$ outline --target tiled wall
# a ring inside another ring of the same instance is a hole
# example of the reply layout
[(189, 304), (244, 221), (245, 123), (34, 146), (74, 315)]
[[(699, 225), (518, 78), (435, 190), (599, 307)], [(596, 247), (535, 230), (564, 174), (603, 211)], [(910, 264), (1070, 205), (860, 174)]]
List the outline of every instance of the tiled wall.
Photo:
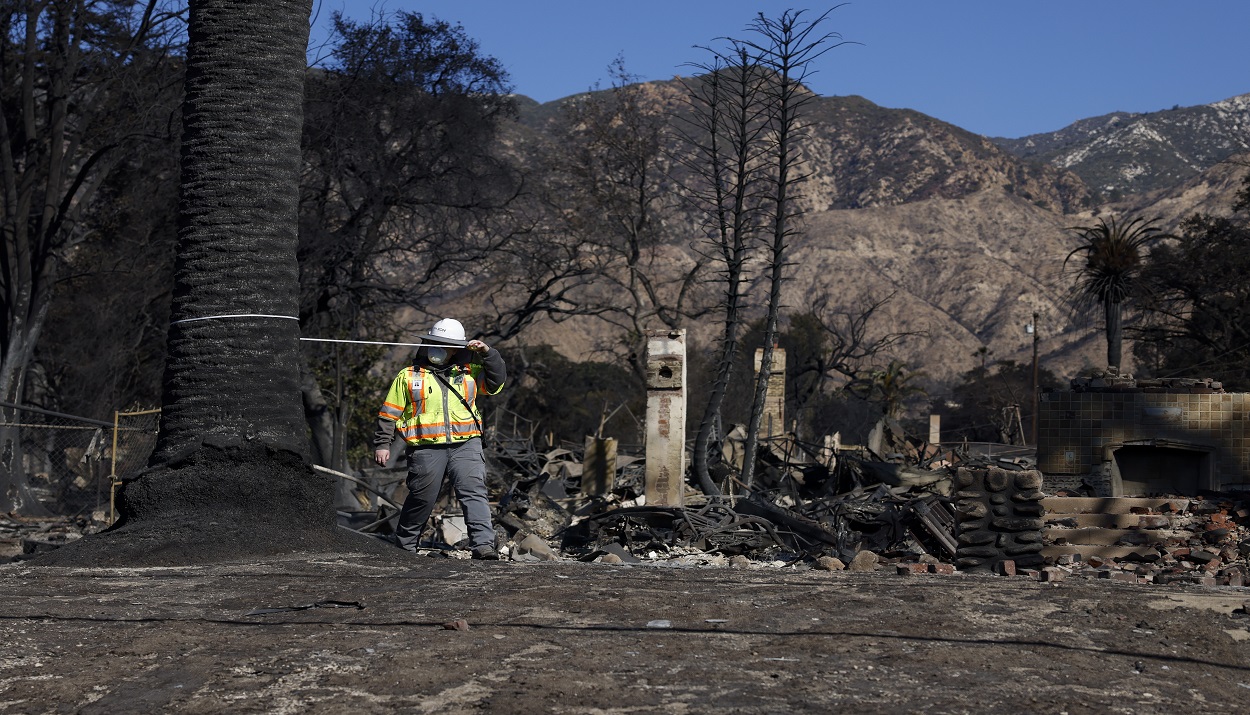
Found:
[(1059, 391), (1041, 395), (1038, 443), (1038, 468), (1042, 473), (1060, 475), (1086, 475), (1103, 464), (1104, 446), (1134, 440), (1161, 439), (1213, 448), (1215, 477), (1218, 483), (1243, 482), (1250, 480), (1250, 426), (1246, 412), (1250, 404), (1250, 393), (1214, 393), (1198, 394), (1143, 392)]

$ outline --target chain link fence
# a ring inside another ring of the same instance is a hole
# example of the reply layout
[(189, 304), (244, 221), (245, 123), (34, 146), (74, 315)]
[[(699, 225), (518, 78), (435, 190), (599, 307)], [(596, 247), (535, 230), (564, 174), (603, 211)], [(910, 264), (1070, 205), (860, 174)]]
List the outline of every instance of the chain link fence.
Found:
[(116, 412), (113, 423), (0, 401), (0, 431), (10, 436), (5, 442), (10, 453), (5, 455), (5, 462), (13, 471), (9, 479), (25, 485), (31, 495), (49, 512), (65, 515), (77, 515), (89, 512), (112, 520), (112, 497), (118, 476), (138, 470), (145, 465), (155, 445), (160, 410)]
[(115, 412), (112, 443), (109, 453), (111, 469), (110, 476), (111, 484), (109, 514), (110, 524), (115, 518), (115, 493), (121, 476), (135, 472), (145, 467), (156, 446), (161, 409), (144, 410), (123, 412)]

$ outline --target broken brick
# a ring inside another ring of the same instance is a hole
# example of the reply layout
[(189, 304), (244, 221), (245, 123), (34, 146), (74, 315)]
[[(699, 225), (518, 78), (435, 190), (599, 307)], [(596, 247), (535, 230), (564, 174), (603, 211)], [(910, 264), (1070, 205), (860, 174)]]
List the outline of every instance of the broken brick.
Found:
[(1217, 579), (1221, 585), (1226, 585), (1236, 587), (1244, 587), (1246, 582), (1244, 572), (1239, 568), (1226, 568), (1217, 575)]
[(1068, 574), (1066, 570), (1055, 567), (1044, 567), (1038, 574), (1038, 580), (1046, 582), (1060, 582), (1064, 580)]
[(1187, 558), (1191, 561), (1201, 564), (1205, 564), (1217, 559), (1218, 558), (1216, 554), (1200, 549), (1192, 549), (1186, 558)]

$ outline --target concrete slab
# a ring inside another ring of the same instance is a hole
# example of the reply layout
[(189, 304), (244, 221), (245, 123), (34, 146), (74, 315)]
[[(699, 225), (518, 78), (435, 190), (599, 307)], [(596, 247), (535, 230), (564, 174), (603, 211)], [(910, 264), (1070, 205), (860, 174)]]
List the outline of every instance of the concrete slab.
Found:
[[(1241, 712), (1250, 683), (1250, 621), (1232, 612), (1229, 588), (1119, 583), (1074, 575), (1056, 583), (988, 575), (903, 579), (890, 570), (862, 574), (761, 567), (741, 570), (560, 563), (475, 562), (397, 554), (394, 560), (344, 552), (241, 562), (215, 566), (148, 568), (60, 568), (18, 564), (0, 566), (0, 708), (7, 712), (298, 712), (302, 713), (485, 712), (527, 715), (540, 713), (911, 712), (1189, 712), (1201, 692), (1201, 711)], [(314, 608), (246, 616), (256, 610), (332, 602), (358, 603), (365, 608)], [(1211, 608), (1155, 609), (1179, 594), (1212, 601)], [(669, 620), (670, 628), (647, 628), (656, 620)], [(446, 629), (461, 618), (468, 629)]]
[(1115, 545), (1123, 543), (1137, 545), (1163, 543), (1171, 539), (1187, 539), (1192, 532), (1186, 532), (1158, 529), (1153, 530), (1135, 529), (1086, 528), (1082, 529), (1056, 528), (1047, 528), (1042, 530), (1044, 538), (1048, 543), (1063, 539), (1070, 544), (1095, 545)]
[(1048, 513), (1043, 516), (1043, 521), (1048, 524), (1052, 524), (1056, 522), (1070, 520), (1079, 528), (1100, 528), (1117, 529), (1136, 528), (1141, 524), (1141, 515), (1137, 514), (1079, 513), (1075, 514), (1063, 513)]
[(1088, 497), (1048, 497), (1042, 500), (1042, 504), (1047, 513), (1062, 514), (1094, 513), (1101, 514), (1131, 514), (1133, 508), (1147, 508), (1156, 511), (1161, 511), (1165, 505), (1170, 505), (1173, 511), (1180, 511), (1188, 508), (1189, 500), (1184, 498), (1113, 497), (1108, 498)]
[(1104, 559), (1119, 559), (1134, 555), (1141, 556), (1157, 555), (1158, 551), (1155, 547), (1147, 546), (1129, 546), (1107, 545), (1075, 544), (1060, 545), (1048, 544), (1042, 550), (1042, 555), (1048, 557), (1055, 557), (1066, 554), (1080, 554), (1085, 560), (1094, 555)]

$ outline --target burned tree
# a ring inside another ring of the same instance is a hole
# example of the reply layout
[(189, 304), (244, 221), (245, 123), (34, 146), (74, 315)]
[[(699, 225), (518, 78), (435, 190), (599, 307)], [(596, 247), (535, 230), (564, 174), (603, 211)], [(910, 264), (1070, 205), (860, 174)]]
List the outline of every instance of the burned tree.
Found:
[(1113, 216), (1108, 220), (1101, 217), (1096, 225), (1073, 227), (1081, 242), (1065, 259), (1065, 265), (1074, 258), (1079, 259), (1073, 269), (1075, 276), (1074, 298), (1078, 304), (1096, 302), (1103, 308), (1107, 347), (1107, 365), (1117, 367), (1121, 366), (1123, 329), (1122, 324), (1124, 303), (1140, 293), (1146, 248), (1170, 236), (1154, 225), (1159, 219), (1147, 220), (1139, 217), (1128, 220), (1118, 220)]
[(1250, 176), (1244, 178), (1230, 216), (1197, 214), (1182, 222), (1175, 240), (1155, 246), (1146, 262), (1144, 277), (1151, 289), (1140, 304), (1145, 315), (1144, 325), (1136, 333), (1135, 353), (1139, 365), (1157, 377), (1213, 375), (1223, 382), (1225, 389), (1244, 391), (1250, 388), (1250, 284), (1244, 279), (1250, 272)]
[[(81, 219), (112, 170), (171, 120), (170, 77), (177, 75), (167, 53), (176, 40), (177, 24), (157, 0), (52, 2), (28, 0), (0, 4), (0, 230), (4, 235), (4, 249), (0, 259), (0, 401), (22, 402), (27, 371), (47, 319), (55, 287), (73, 253), (92, 235)], [(20, 468), (9, 460), (0, 469), (0, 511), (21, 511), (35, 506)], [(0, 438), (11, 443), (11, 434)]]
[(332, 505), (333, 483), (315, 473), (305, 460), (307, 441), (299, 385), (298, 271), (295, 262), (302, 93), (311, 0), (274, 0), (240, 3), (227, 0), (193, 0), (190, 5), (184, 120), (178, 250), (160, 432), (151, 466), (142, 474), (126, 480), (119, 494), (120, 521), (109, 531), (53, 553), (51, 563), (182, 563), (331, 546), (337, 538)]
[(678, 264), (665, 240), (677, 219), (667, 146), (671, 129), (652, 88), (627, 73), (620, 58), (611, 67), (614, 80), (611, 89), (589, 92), (565, 101), (556, 129), (561, 146), (548, 168), (551, 184), (546, 190), (553, 221), (568, 240), (583, 244), (581, 256), (598, 280), (581, 286), (577, 297), (582, 315), (593, 315), (618, 329), (623, 337), (616, 346), (641, 380), (645, 375), (645, 330), (652, 328), (678, 328), (698, 309), (692, 308), (702, 264)]
[(688, 192), (705, 217), (709, 256), (720, 282), (723, 317), (716, 372), (694, 443), (693, 468), (703, 492), (710, 494), (720, 493), (710, 476), (708, 462), (713, 435), (722, 436), (721, 411), (739, 348), (747, 281), (746, 262), (754, 235), (760, 230), (761, 216), (759, 205), (765, 175), (760, 168), (757, 154), (766, 125), (760, 98), (763, 76), (758, 65), (745, 45), (735, 42), (727, 53), (714, 52), (709, 64), (696, 65), (704, 74), (687, 85), (690, 120), (684, 135), (694, 150), (688, 164), (694, 177)]
[[(801, 85), (811, 62), (833, 47), (828, 41), (841, 38), (833, 33), (819, 36), (814, 33), (828, 12), (810, 22), (801, 19), (802, 12), (787, 11), (778, 19), (768, 19), (761, 13), (750, 27), (757, 40), (727, 40), (727, 50), (712, 50), (709, 63), (694, 65), (704, 74), (687, 84), (689, 115), (685, 136), (692, 150), (687, 161), (692, 178), (688, 187), (708, 235), (708, 258), (715, 264), (722, 285), (720, 309), (724, 316), (716, 374), (695, 443), (694, 471), (706, 493), (717, 492), (707, 469), (712, 434), (719, 431), (720, 412), (736, 361), (747, 287), (754, 279), (745, 270), (749, 260), (759, 253), (769, 286), (766, 314), (764, 366), (770, 365), (781, 307), (781, 292), (785, 277), (788, 246), (797, 230), (799, 187), (805, 179), (799, 146), (805, 133), (801, 110), (813, 95)], [(752, 406), (743, 479), (749, 484), (769, 372), (766, 366), (759, 375)]]
[[(885, 327), (889, 322), (883, 310), (895, 295), (878, 298), (869, 295), (859, 296), (860, 303), (854, 308), (833, 305), (828, 292), (818, 295), (812, 302), (811, 309), (789, 316), (789, 328), (779, 341), (790, 359), (787, 400), (802, 432), (804, 421), (799, 417), (835, 391), (848, 388), (872, 370), (871, 365), (905, 341), (925, 335), (924, 331), (893, 331)], [(809, 419), (807, 429), (813, 427)]]
[(810, 70), (811, 63), (829, 50), (841, 44), (841, 36), (835, 33), (817, 35), (815, 31), (831, 10), (809, 22), (802, 19), (802, 11), (785, 11), (780, 18), (769, 19), (761, 13), (751, 27), (759, 39), (742, 41), (755, 55), (759, 64), (769, 75), (762, 91), (768, 125), (765, 163), (769, 166), (769, 193), (764, 204), (767, 224), (764, 240), (769, 289), (765, 322), (764, 351), (756, 386), (745, 446), (742, 479), (746, 485), (751, 486), (759, 426), (768, 387), (769, 367), (781, 309), (781, 291), (785, 281), (789, 246), (801, 229), (797, 224), (802, 212), (799, 206), (800, 188), (807, 178), (800, 146), (807, 133), (802, 111), (814, 96), (802, 83)]
[(307, 446), (299, 401), (298, 269), (295, 258), (302, 96), (310, 0), (273, 0), (242, 5), (222, 0), (191, 2), (183, 122), (179, 239), (165, 378), (161, 432), (153, 459), (158, 463), (198, 447), (205, 438), (264, 444), (303, 453)]

